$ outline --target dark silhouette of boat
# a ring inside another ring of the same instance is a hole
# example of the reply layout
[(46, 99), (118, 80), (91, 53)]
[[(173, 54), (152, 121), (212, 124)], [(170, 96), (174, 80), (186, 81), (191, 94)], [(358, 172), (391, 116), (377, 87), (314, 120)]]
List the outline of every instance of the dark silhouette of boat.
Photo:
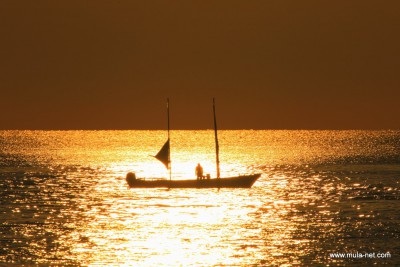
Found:
[(216, 150), (216, 158), (217, 176), (216, 178), (212, 178), (208, 175), (204, 177), (200, 177), (196, 179), (172, 180), (171, 164), (170, 157), (170, 133), (169, 120), (169, 99), (167, 99), (168, 139), (161, 149), (155, 157), (163, 163), (169, 171), (170, 179), (151, 179), (137, 178), (134, 172), (129, 172), (126, 176), (126, 180), (130, 188), (250, 188), (262, 174), (252, 174), (220, 178), (219, 153), (219, 149), (216, 118), (215, 105), (215, 101), (213, 98), (214, 127)]
[(126, 178), (129, 186), (133, 188), (250, 188), (261, 175), (261, 174), (242, 175), (233, 177), (221, 178), (204, 179), (200, 180), (196, 179), (176, 180), (158, 179), (138, 179), (134, 176), (134, 173), (128, 173)]

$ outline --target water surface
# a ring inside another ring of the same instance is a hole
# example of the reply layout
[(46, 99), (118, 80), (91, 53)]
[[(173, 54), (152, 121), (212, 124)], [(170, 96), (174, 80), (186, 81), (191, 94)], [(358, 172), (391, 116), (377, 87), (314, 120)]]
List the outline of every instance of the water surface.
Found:
[[(0, 131), (0, 264), (46, 264), (88, 266), (99, 265), (170, 266), (321, 266), (400, 265), (400, 131), (219, 131), (220, 144), (221, 176), (260, 172), (262, 176), (251, 189), (128, 189), (124, 178), (127, 171), (134, 171), (140, 177), (169, 177), (163, 164), (148, 155), (155, 155), (167, 139), (165, 131)], [(174, 179), (193, 177), (196, 164), (200, 161), (205, 172), (216, 176), (213, 131), (171, 131), (172, 169)], [(358, 253), (391, 253), (389, 258), (333, 258), (329, 253)]]

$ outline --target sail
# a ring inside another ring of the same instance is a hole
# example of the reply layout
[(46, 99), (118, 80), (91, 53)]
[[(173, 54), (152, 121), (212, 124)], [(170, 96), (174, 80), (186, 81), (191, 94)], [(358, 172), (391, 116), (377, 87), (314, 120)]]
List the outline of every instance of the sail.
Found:
[(165, 143), (161, 149), (157, 154), (158, 155), (154, 156), (156, 158), (162, 162), (165, 165), (167, 169), (169, 169), (170, 155), (170, 143), (169, 138), (166, 143)]

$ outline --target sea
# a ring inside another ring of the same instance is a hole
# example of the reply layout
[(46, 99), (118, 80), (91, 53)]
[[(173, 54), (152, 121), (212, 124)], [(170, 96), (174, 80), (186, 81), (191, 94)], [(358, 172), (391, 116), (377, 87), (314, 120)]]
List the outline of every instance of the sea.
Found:
[[(221, 177), (261, 172), (261, 178), (249, 189), (129, 189), (125, 179), (126, 173), (131, 172), (142, 178), (169, 178), (169, 171), (154, 157), (168, 138), (165, 131), (133, 131), (0, 131), (0, 266), (260, 266), (400, 266), (400, 131), (317, 131), (295, 130), (219, 130)], [(214, 134), (212, 130), (190, 131), (171, 131), (171, 167), (172, 179), (195, 178), (195, 168), (198, 163), (214, 178), (216, 174)]]

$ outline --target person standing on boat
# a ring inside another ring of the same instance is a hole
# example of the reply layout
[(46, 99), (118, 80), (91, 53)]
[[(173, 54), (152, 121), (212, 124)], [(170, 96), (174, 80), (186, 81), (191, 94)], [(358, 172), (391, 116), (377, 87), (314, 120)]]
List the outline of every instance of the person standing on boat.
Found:
[(203, 177), (203, 169), (201, 165), (200, 164), (199, 162), (198, 165), (197, 164), (195, 171), (196, 169), (196, 175), (198, 180), (201, 180)]

